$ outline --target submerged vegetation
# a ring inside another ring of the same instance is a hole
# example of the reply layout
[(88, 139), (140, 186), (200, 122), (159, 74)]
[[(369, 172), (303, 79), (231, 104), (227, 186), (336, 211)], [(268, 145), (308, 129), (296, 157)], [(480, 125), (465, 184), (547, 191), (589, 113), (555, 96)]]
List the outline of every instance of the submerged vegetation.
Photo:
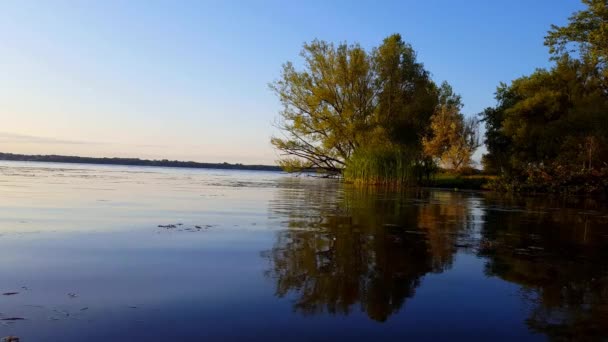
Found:
[[(509, 84), (500, 83), (496, 93), (497, 105), (476, 116), (464, 117), (460, 97), (447, 82), (437, 85), (417, 57), (414, 49), (397, 34), (387, 37), (379, 47), (367, 51), (357, 44), (334, 44), (316, 40), (305, 45), (301, 54), (304, 60), (302, 71), (290, 63), (284, 64), (281, 78), (270, 85), (284, 106), (277, 124), (284, 136), (272, 138), (272, 144), (284, 155), (279, 164), (286, 171), (317, 170), (342, 175), (346, 181), (361, 184), (404, 186), (426, 184), (437, 185), (449, 178), (477, 188), (487, 187), (502, 191), (547, 191), (581, 193), (608, 193), (608, 37), (608, 3), (604, 0), (582, 0), (587, 8), (573, 15), (565, 27), (552, 26), (545, 40), (555, 64), (550, 70), (540, 69)], [(484, 142), (489, 152), (482, 158), (484, 173), (493, 175), (468, 182), (463, 174), (474, 165), (472, 156), (481, 143), (477, 127), (481, 121), (486, 127)], [(440, 169), (447, 170), (451, 176), (440, 178), (433, 175)]]

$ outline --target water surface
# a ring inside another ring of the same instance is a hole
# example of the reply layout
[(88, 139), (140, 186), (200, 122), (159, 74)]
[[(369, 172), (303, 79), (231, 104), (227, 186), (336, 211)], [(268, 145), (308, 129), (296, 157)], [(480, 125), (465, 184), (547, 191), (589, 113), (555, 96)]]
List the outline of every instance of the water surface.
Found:
[(486, 193), (415, 190), (400, 193), (347, 187), (334, 180), (289, 176), (274, 172), (213, 170), (2, 162), (0, 171), (0, 294), (0, 334), (18, 336), (25, 341), (168, 341), (262, 339), (323, 340), (335, 339), (432, 340), (600, 340), (608, 338), (608, 212), (604, 204), (589, 200), (565, 200), (542, 197), (504, 197)]

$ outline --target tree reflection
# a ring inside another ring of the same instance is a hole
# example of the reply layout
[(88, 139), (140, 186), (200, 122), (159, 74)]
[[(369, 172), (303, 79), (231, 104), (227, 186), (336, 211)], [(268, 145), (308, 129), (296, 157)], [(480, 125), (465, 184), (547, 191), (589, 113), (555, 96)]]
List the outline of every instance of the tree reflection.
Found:
[(531, 308), (526, 322), (531, 330), (542, 333), (555, 340), (598, 340), (608, 335), (608, 243), (606, 227), (608, 223), (606, 216), (599, 215), (596, 204), (574, 210), (561, 207), (562, 203), (553, 203), (532, 198), (515, 202), (502, 201), (500, 207), (511, 207), (516, 211), (488, 210), (485, 216), (486, 225), (482, 233), (486, 240), (479, 254), (488, 258), (487, 270), (488, 274), (522, 286), (521, 297)]
[(402, 194), (337, 186), (335, 182), (292, 180), (282, 185), (270, 208), (271, 215), (285, 228), (279, 231), (272, 249), (263, 254), (270, 260), (267, 275), (275, 281), (277, 296), (293, 299), (293, 309), (303, 314), (348, 314), (358, 309), (373, 320), (384, 321), (404, 307), (408, 298), (413, 297), (425, 274), (450, 270), (456, 252), (463, 249), (486, 259), (485, 271), (488, 276), (497, 277), (520, 286), (521, 299), (527, 307), (524, 320), (529, 329), (557, 340), (595, 340), (608, 336), (608, 240), (606, 208), (600, 202), (576, 199), (572, 202), (534, 198), (509, 198), (486, 194), (482, 196), (463, 193), (418, 190)]
[(412, 192), (404, 195), (370, 189), (340, 188), (330, 188), (303, 181), (286, 185), (279, 193), (279, 197), (271, 203), (271, 214), (289, 228), (277, 233), (277, 239), (272, 249), (263, 254), (268, 257), (271, 266), (266, 275), (276, 280), (276, 296), (294, 298), (294, 310), (304, 314), (316, 314), (325, 312), (333, 314), (347, 314), (358, 308), (372, 319), (382, 321), (401, 309), (407, 299), (413, 296), (424, 275), (430, 272), (440, 272), (450, 267), (456, 249), (455, 245), (460, 231), (466, 228), (466, 217), (468, 209), (460, 195), (447, 193)]

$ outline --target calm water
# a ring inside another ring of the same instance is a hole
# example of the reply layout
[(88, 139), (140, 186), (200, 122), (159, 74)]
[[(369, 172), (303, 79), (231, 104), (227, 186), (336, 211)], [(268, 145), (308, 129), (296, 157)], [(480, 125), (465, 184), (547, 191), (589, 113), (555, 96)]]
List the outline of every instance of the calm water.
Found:
[(312, 340), (346, 339), (419, 340), (606, 340), (608, 336), (608, 211), (602, 203), (544, 198), (505, 198), (490, 194), (426, 190), (410, 191), (403, 194), (347, 188), (332, 180), (285, 176), (281, 173), (0, 162), (0, 293), (0, 300), (0, 336), (19, 335), (23, 341), (158, 341), (307, 339)]

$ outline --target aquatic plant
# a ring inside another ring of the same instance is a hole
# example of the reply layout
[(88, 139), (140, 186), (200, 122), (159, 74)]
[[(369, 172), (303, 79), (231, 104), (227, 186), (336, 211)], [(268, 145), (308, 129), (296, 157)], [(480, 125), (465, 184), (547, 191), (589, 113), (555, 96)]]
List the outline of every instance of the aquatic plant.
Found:
[(345, 182), (361, 185), (365, 184), (370, 185), (379, 185), (391, 187), (414, 185), (421, 177), (423, 169), (418, 157), (417, 153), (401, 148), (375, 148), (371, 149), (361, 149), (355, 152), (347, 164), (343, 174)]

